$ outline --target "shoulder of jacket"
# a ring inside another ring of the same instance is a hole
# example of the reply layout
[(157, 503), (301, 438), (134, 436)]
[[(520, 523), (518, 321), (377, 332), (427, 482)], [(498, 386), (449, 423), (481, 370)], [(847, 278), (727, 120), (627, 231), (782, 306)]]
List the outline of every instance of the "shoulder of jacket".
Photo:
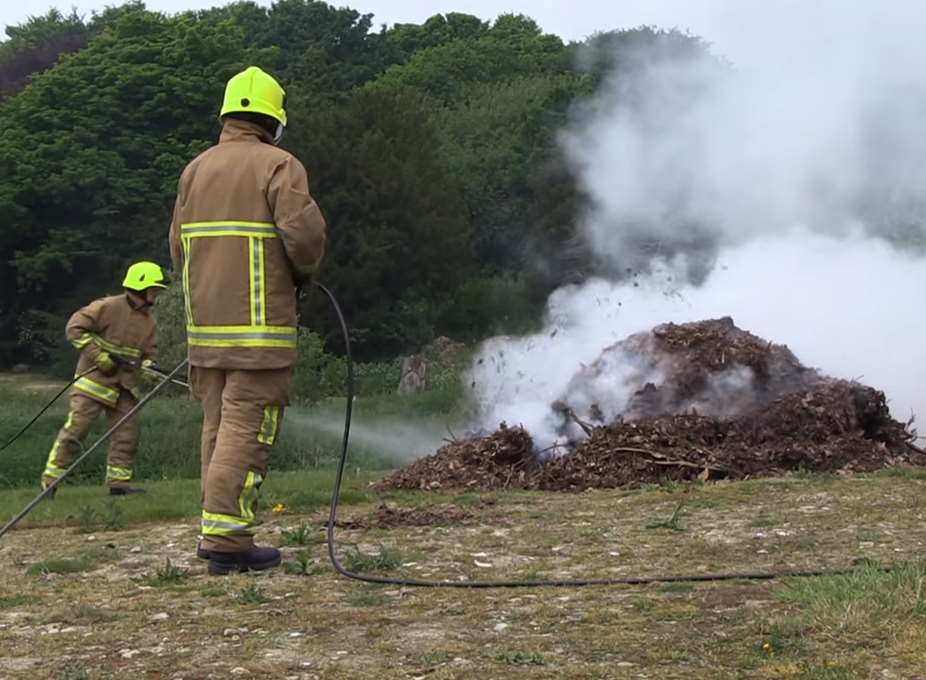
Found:
[(281, 168), (287, 168), (305, 172), (305, 168), (301, 161), (293, 154), (286, 150), (268, 145), (272, 150), (272, 154), (268, 157), (272, 158), (274, 171)]

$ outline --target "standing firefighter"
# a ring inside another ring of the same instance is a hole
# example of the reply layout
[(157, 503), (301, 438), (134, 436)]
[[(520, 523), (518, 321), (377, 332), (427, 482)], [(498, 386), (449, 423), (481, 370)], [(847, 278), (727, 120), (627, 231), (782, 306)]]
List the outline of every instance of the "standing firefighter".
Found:
[(280, 564), (279, 550), (254, 546), (259, 487), (267, 474), (269, 452), (278, 435), (284, 407), (288, 402), (297, 342), (297, 285), (313, 274), (325, 253), (325, 220), (309, 192), (306, 170), (294, 156), (276, 147), (286, 124), (283, 89), (269, 74), (252, 66), (229, 80), (220, 115), (224, 126), (218, 143), (194, 159), (182, 172), (170, 233), (170, 248), (175, 269), (183, 274), (192, 394), (203, 406), (204, 418), (201, 443), (202, 503), (200, 557), (208, 557), (210, 574), (267, 569)]
[[(152, 262), (138, 262), (129, 267), (123, 282), (125, 293), (96, 300), (73, 314), (66, 326), (66, 336), (73, 346), (82, 351), (77, 366), (77, 379), (70, 394), (70, 408), (68, 417), (49, 454), (42, 478), (42, 487), (46, 488), (62, 475), (82, 448), (82, 442), (93, 423), (104, 411), (111, 427), (137, 404), (134, 392), (143, 377), (141, 367), (152, 359), (156, 351), (155, 323), (148, 311), (162, 289), (166, 288), (166, 279), (160, 266)], [(129, 419), (112, 434), (106, 470), (106, 482), (112, 495), (123, 495), (144, 492), (130, 485), (139, 435), (139, 427), (136, 419)]]

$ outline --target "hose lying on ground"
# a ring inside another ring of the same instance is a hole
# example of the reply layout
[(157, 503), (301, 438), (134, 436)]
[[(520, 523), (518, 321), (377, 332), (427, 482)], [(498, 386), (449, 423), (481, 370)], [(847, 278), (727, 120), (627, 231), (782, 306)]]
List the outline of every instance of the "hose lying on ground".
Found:
[[(691, 574), (648, 575), (609, 578), (506, 580), (471, 580), (451, 581), (379, 576), (354, 572), (345, 567), (338, 559), (335, 531), (343, 476), (347, 458), (354, 392), (354, 380), (349, 333), (344, 316), (336, 299), (330, 290), (321, 284), (313, 284), (326, 295), (338, 319), (345, 344), (345, 356), (347, 361), (345, 422), (339, 462), (337, 467), (327, 527), (328, 554), (335, 571), (348, 578), (369, 583), (416, 587), (475, 588), (565, 587), (619, 585), (636, 585), (663, 582), (694, 582), (740, 580), (767, 580), (788, 577), (801, 577), (845, 574), (853, 571), (854, 567), (779, 570), (775, 571), (752, 571)], [(896, 568), (891, 566), (878, 567), (882, 571), (890, 571)]]

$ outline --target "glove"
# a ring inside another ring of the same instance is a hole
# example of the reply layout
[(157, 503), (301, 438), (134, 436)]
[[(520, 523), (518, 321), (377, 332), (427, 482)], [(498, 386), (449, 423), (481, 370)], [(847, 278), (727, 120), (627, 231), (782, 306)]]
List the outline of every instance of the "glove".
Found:
[(94, 363), (102, 374), (106, 376), (111, 376), (116, 372), (117, 368), (116, 363), (109, 353), (105, 351), (100, 351), (94, 358)]
[(161, 377), (154, 369), (155, 363), (149, 359), (145, 359), (141, 365), (140, 377), (139, 379), (141, 386), (147, 389), (151, 389), (161, 381)]

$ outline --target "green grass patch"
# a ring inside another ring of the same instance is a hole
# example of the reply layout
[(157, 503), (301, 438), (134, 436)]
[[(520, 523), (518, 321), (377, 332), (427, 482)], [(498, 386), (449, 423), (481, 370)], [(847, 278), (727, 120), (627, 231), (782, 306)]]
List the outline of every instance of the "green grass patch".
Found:
[(360, 573), (391, 572), (399, 568), (403, 562), (408, 561), (398, 550), (380, 545), (378, 553), (372, 554), (362, 552), (356, 548), (350, 549), (344, 559), (344, 565), (350, 571)]
[(389, 598), (380, 592), (376, 586), (367, 585), (359, 588), (350, 593), (346, 597), (346, 601), (350, 606), (359, 608), (366, 607), (382, 607), (389, 603)]
[(493, 658), (498, 663), (515, 666), (542, 666), (546, 664), (545, 658), (540, 653), (511, 650), (504, 650), (496, 653)]
[(905, 566), (886, 573), (870, 564), (843, 575), (790, 580), (781, 594), (781, 598), (800, 605), (803, 624), (823, 634), (832, 635), (851, 635), (876, 640), (892, 636), (911, 622), (921, 626), (926, 620), (926, 565)]
[(313, 559), (310, 552), (306, 551), (299, 551), (292, 559), (283, 563), (283, 568), (286, 574), (305, 576), (313, 575), (316, 571), (317, 561)]
[(646, 525), (646, 529), (664, 529), (681, 532), (686, 530), (682, 523), (684, 502), (679, 502), (670, 517), (666, 519), (652, 522)]
[[(40, 503), (18, 527), (55, 526), (71, 526), (88, 533), (150, 522), (198, 517), (201, 512), (199, 479), (172, 480), (145, 483), (148, 493), (117, 499), (110, 497), (104, 487), (65, 484), (58, 492), (54, 501)], [(293, 512), (310, 513), (329, 506), (334, 477), (332, 468), (302, 472), (272, 473), (261, 488), (261, 506), (263, 514), (269, 518), (271, 506), (282, 502)], [(342, 498), (344, 505), (367, 503), (375, 497), (369, 488), (369, 482), (379, 477), (376, 473), (368, 472), (344, 480)], [(0, 522), (5, 522), (28, 504), (37, 492), (31, 489), (0, 490)]]
[(290, 546), (304, 546), (317, 544), (324, 541), (324, 535), (319, 531), (307, 524), (304, 523), (291, 528), (285, 528), (281, 530), (281, 545)]
[(249, 605), (269, 603), (270, 599), (259, 585), (253, 584), (249, 584), (237, 592), (234, 599), (240, 604)]
[(36, 603), (40, 601), (40, 599), (34, 595), (18, 594), (16, 595), (4, 596), (0, 596), (0, 610), (12, 609)]
[(34, 564), (25, 570), (28, 576), (37, 576), (43, 574), (75, 574), (100, 568), (104, 564), (115, 558), (111, 550), (105, 548), (85, 551), (72, 557), (53, 557)]
[(189, 577), (189, 570), (175, 566), (171, 562), (168, 557), (163, 566), (155, 568), (153, 571), (147, 573), (140, 578), (141, 582), (152, 587), (169, 587), (178, 585), (186, 582)]
[(689, 593), (695, 591), (695, 586), (691, 583), (678, 582), (674, 584), (673, 582), (662, 584), (659, 588), (659, 590), (664, 593)]
[[(354, 406), (355, 435), (351, 444), (349, 469), (365, 472), (391, 469), (400, 466), (404, 455), (421, 452), (397, 451), (376, 434), (393, 422), (419, 421), (434, 431), (458, 422), (465, 399), (456, 377), (436, 382), (434, 389), (414, 395), (395, 395), (392, 386), (386, 393), (359, 397)], [(151, 401), (139, 415), (141, 434), (138, 454), (134, 466), (136, 481), (194, 479), (199, 476), (199, 451), (202, 416), (200, 405), (180, 393), (169, 396), (160, 396)], [(340, 456), (344, 398), (331, 398), (310, 407), (295, 405), (287, 409), (279, 438), (274, 448), (271, 462), (275, 471), (300, 470), (330, 467)], [(19, 439), (0, 458), (0, 488), (37, 488), (48, 453), (67, 416), (68, 398), (66, 393)], [(0, 403), (5, 404), (0, 416), (0, 443), (15, 434), (66, 383), (59, 381), (44, 381), (36, 388), (34, 376), (31, 381), (24, 379), (0, 379)], [(95, 450), (67, 480), (73, 484), (102, 483), (108, 445), (104, 443)], [(85, 442), (89, 448), (106, 429), (102, 418), (91, 430)]]
[(797, 664), (797, 673), (790, 676), (796, 680), (856, 680), (869, 677), (869, 674), (858, 669), (853, 669), (838, 662), (832, 661), (819, 662), (802, 660)]
[(225, 588), (218, 586), (209, 586), (199, 591), (199, 594), (203, 597), (210, 598), (226, 596), (227, 592)]

